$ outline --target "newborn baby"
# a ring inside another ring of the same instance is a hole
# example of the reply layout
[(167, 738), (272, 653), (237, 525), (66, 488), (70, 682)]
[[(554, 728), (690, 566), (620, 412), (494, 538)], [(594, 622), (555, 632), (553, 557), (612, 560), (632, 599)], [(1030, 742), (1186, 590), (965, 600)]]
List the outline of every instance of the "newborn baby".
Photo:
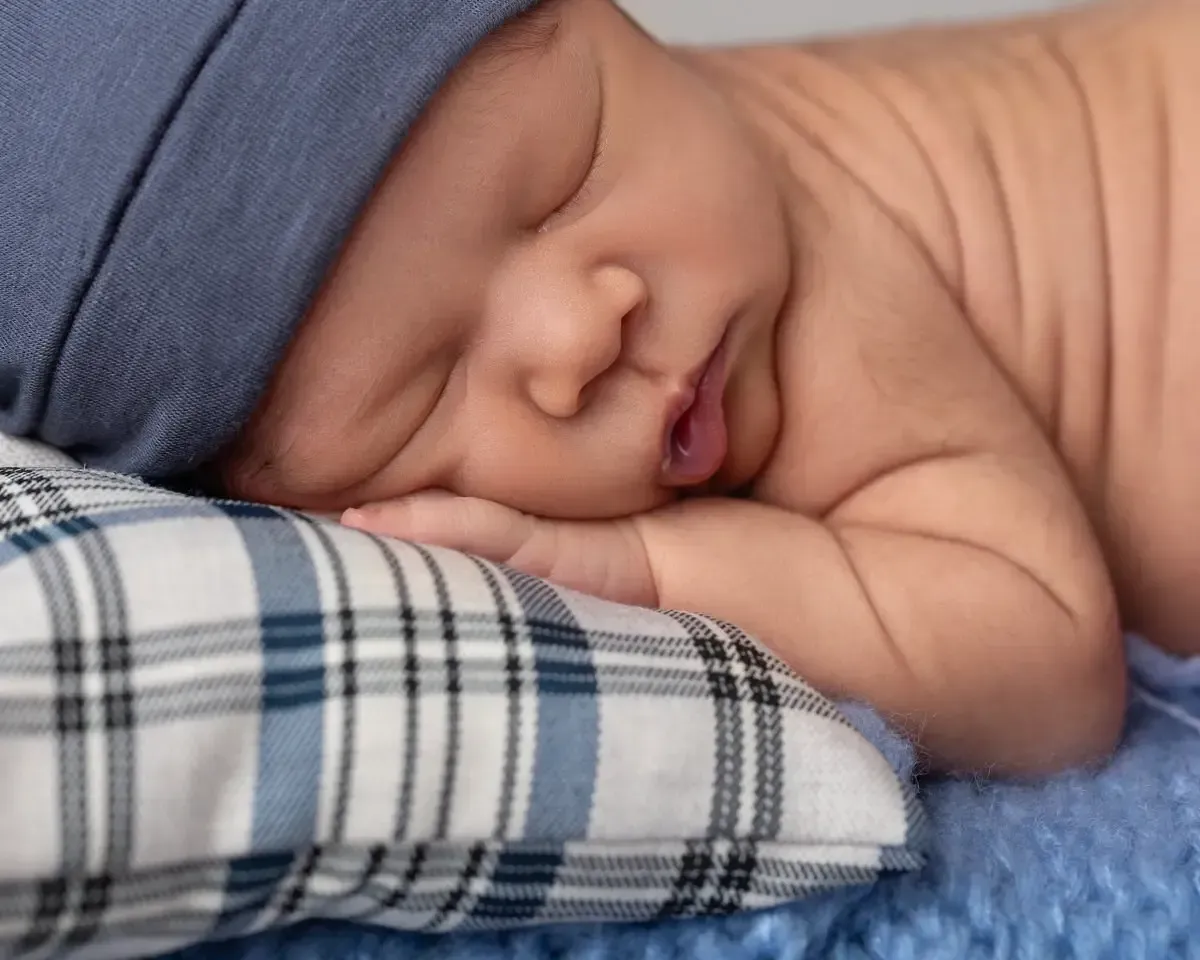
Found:
[(1005, 23), (899, 32), (800, 45), (701, 51), (663, 48), (606, 0), (545, 0), (495, 31), (456, 66), (386, 166), (242, 429), (226, 431), (208, 472), (229, 495), (342, 515), (351, 527), (470, 551), (612, 600), (702, 612), (739, 624), (829, 696), (868, 701), (905, 728), (939, 769), (1033, 775), (1105, 757), (1119, 733), (1124, 708), (1123, 625), (1183, 654), (1200, 646), (1200, 414), (1193, 411), (1200, 333), (1190, 321), (1200, 302), (1200, 177), (1192, 161), (1200, 147), (1200, 6), (1186, 0), (1131, 0)]

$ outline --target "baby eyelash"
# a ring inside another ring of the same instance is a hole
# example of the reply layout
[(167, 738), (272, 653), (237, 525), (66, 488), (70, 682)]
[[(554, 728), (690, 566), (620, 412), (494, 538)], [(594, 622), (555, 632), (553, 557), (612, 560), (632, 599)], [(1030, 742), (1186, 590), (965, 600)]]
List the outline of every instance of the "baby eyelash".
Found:
[(597, 137), (586, 177), (580, 187), (563, 208), (564, 212), (572, 210), (587, 198), (591, 187), (600, 174), (605, 154), (603, 133), (601, 132)]
[(597, 127), (592, 155), (585, 176), (579, 185), (569, 198), (548, 218), (547, 222), (558, 219), (576, 209), (587, 197), (590, 188), (597, 178), (603, 166), (605, 155), (605, 128), (603, 120), (603, 111), (601, 111)]

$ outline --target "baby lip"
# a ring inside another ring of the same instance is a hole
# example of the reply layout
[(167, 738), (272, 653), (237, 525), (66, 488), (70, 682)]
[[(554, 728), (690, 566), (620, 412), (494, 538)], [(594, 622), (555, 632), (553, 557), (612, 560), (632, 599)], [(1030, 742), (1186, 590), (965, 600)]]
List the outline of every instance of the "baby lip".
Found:
[(669, 470), (672, 458), (672, 451), (675, 433), (680, 422), (693, 405), (696, 398), (696, 388), (691, 385), (685, 385), (678, 392), (669, 408), (670, 412), (663, 437), (663, 445), (662, 468), (664, 472)]
[(684, 486), (705, 482), (718, 470), (726, 455), (728, 441), (723, 406), (726, 378), (724, 340), (704, 364), (690, 377), (687, 387), (680, 392), (665, 433), (662, 475), (667, 485)]

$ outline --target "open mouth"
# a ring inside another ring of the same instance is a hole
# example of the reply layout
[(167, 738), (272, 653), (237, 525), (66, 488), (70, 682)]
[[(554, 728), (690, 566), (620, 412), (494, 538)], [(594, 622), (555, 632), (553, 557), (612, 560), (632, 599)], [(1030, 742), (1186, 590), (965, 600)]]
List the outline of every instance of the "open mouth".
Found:
[(727, 375), (727, 349), (724, 339), (709, 359), (690, 394), (683, 395), (678, 411), (668, 426), (665, 436), (663, 470), (664, 482), (672, 486), (694, 485), (706, 482), (719, 470), (727, 454), (728, 440), (723, 404)]

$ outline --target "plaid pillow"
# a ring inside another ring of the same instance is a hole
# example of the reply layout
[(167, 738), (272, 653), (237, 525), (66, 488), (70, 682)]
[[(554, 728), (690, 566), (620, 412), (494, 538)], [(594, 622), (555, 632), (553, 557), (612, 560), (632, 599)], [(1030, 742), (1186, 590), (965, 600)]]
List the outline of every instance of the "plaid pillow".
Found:
[(359, 919), (412, 930), (480, 929), (580, 920), (628, 921), (758, 908), (919, 865), (920, 814), (913, 791), (828, 702), (734, 628), (700, 617), (627, 608), (598, 601), (463, 555), (382, 540), (292, 512), (232, 502), (208, 502), (153, 489), (130, 479), (76, 469), (0, 468), (0, 956), (136, 956), (315, 916)]

